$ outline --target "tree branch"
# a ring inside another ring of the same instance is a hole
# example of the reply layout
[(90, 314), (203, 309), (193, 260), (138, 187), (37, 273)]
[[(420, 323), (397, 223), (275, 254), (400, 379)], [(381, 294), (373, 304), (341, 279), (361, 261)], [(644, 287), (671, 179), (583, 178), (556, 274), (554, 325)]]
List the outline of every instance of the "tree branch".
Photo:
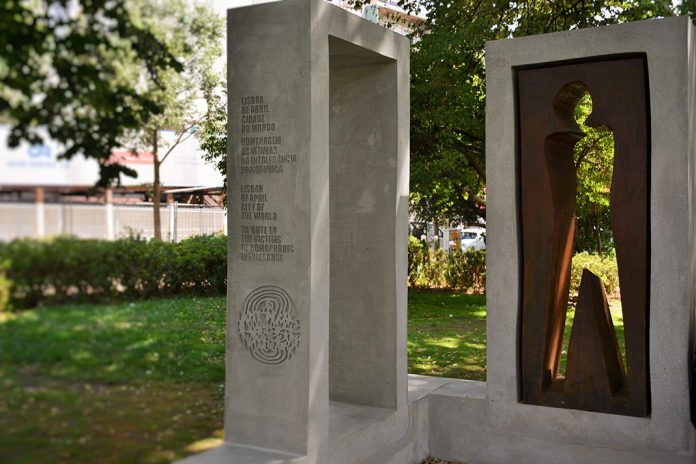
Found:
[[(160, 164), (162, 164), (176, 147), (181, 143), (189, 139), (193, 135), (192, 131), (190, 134), (189, 131), (194, 127), (199, 124), (200, 121), (195, 121), (181, 132), (174, 144), (172, 145), (161, 159)], [(184, 139), (183, 136), (188, 133), (188, 134)]]
[(578, 168), (592, 149), (596, 147), (599, 143), (607, 138), (610, 134), (606, 134), (594, 140), (592, 144), (587, 146), (581, 153), (578, 157), (578, 159), (575, 165), (576, 169)]
[(478, 160), (471, 156), (471, 149), (464, 144), (454, 139), (450, 144), (450, 146), (458, 151), (463, 154), (471, 168), (472, 168), (481, 179), (483, 183), (485, 183), (486, 177), (485, 170)]

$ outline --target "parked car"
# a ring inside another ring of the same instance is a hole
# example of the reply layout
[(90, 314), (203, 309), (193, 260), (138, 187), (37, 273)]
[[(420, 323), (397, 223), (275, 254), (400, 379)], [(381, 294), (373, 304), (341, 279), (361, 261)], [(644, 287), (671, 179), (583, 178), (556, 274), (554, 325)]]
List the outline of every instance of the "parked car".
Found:
[(486, 229), (481, 227), (468, 227), (470, 228), (463, 229), (460, 234), (461, 240), (461, 247), (462, 251), (477, 251), (485, 249), (486, 247), (485, 239)]

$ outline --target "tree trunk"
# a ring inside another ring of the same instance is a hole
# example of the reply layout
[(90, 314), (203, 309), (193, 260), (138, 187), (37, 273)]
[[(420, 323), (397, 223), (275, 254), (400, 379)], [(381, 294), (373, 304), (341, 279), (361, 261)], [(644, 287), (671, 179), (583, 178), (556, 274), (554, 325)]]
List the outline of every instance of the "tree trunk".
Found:
[(160, 204), (161, 191), (160, 176), (160, 163), (158, 155), (158, 137), (157, 130), (153, 130), (152, 148), (154, 172), (153, 193), (153, 203), (154, 225), (154, 239), (160, 241), (162, 238), (161, 227)]

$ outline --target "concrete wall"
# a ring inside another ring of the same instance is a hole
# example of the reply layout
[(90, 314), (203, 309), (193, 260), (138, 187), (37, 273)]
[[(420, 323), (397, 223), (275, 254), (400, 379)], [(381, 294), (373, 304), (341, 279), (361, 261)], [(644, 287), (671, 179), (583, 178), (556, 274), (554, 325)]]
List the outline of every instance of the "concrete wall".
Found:
[(330, 60), (330, 227), (331, 231), (329, 367), (330, 379), (330, 400), (395, 409), (397, 392), (396, 348), (397, 326), (396, 284), (394, 234), (396, 227), (396, 215), (384, 213), (392, 210), (396, 193), (398, 151), (394, 142), (398, 128), (397, 122), (396, 62), (341, 40), (329, 38)]

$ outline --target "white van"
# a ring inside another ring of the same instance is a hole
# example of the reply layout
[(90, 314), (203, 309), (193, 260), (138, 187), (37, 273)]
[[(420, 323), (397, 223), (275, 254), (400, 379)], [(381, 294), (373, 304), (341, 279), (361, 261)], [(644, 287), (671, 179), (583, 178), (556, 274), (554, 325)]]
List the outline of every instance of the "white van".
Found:
[(486, 229), (481, 227), (470, 227), (462, 230), (460, 234), (461, 240), (460, 239), (462, 251), (477, 251), (485, 249), (486, 247), (485, 239)]

